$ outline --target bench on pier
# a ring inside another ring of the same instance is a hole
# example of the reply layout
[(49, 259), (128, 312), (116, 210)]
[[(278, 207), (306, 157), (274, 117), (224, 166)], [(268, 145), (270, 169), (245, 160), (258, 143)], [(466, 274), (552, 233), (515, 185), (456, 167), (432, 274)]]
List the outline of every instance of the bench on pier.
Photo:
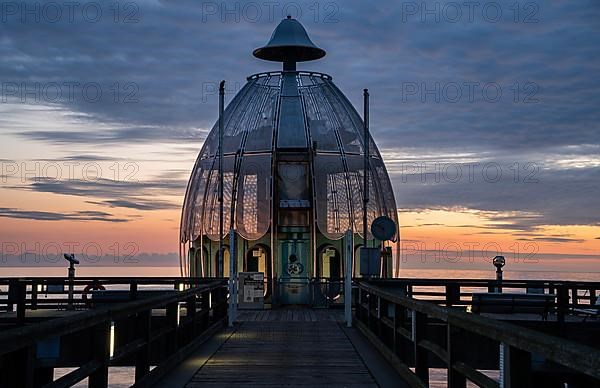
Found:
[(552, 294), (536, 294), (530, 293), (526, 294), (520, 293), (474, 293), (472, 297), (472, 312), (477, 314), (482, 313), (526, 313), (541, 314), (543, 319), (547, 319), (548, 314), (555, 305), (555, 301), (556, 295)]
[(594, 304), (588, 308), (582, 308), (584, 307), (577, 308), (573, 308), (573, 312), (578, 315), (583, 315), (584, 317), (584, 322), (589, 318), (596, 318), (600, 317), (600, 298), (596, 298), (596, 300)]

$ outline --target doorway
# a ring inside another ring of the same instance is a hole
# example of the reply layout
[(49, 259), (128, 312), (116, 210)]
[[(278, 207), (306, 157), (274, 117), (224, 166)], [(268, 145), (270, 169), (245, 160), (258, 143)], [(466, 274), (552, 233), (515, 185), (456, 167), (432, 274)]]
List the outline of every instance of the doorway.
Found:
[(309, 304), (309, 285), (310, 277), (309, 258), (310, 254), (309, 245), (309, 240), (302, 238), (292, 238), (288, 239), (280, 240), (279, 244), (280, 252), (279, 256), (280, 260), (281, 275), (280, 279), (280, 295), (282, 304)]
[(260, 244), (256, 244), (247, 251), (244, 263), (244, 272), (262, 272), (264, 275), (264, 297), (266, 298), (270, 295), (271, 287), (271, 265), (270, 250), (266, 245)]

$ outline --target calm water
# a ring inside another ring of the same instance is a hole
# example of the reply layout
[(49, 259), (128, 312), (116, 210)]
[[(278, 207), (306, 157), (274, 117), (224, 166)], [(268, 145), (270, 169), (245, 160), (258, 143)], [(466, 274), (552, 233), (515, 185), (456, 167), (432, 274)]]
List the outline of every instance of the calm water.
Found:
[[(172, 277), (179, 276), (179, 267), (126, 267), (79, 267), (76, 275), (84, 277), (91, 276), (145, 276), (150, 277), (159, 276)], [(496, 276), (494, 270), (485, 271), (477, 270), (402, 269), (401, 269), (401, 277), (427, 278), (431, 279), (450, 278), (492, 279)], [(526, 279), (545, 280), (599, 281), (600, 281), (600, 272), (589, 272), (585, 273), (575, 272), (554, 272), (504, 271), (504, 278), (520, 280)], [(66, 268), (54, 267), (0, 267), (0, 277), (24, 277), (47, 276), (66, 276)], [(128, 387), (134, 382), (133, 367), (116, 367), (110, 368), (109, 386), (117, 388)], [(445, 370), (432, 369), (430, 373), (431, 378), (430, 387), (445, 387)], [(71, 368), (60, 368), (55, 371), (55, 379), (69, 372)], [(486, 373), (493, 378), (498, 379), (498, 371), (490, 371)], [(76, 387), (86, 387), (88, 383), (84, 380)]]
[[(168, 267), (134, 267), (121, 266), (117, 267), (77, 267), (77, 276), (87, 277), (100, 276), (106, 276), (169, 277), (180, 276), (179, 267), (172, 266)], [(536, 271), (504, 271), (504, 279), (510, 279), (521, 280), (525, 279), (540, 280), (560, 280), (583, 281), (600, 281), (600, 272), (586, 272), (548, 271), (544, 272)], [(495, 271), (492, 269), (488, 271), (476, 270), (423, 269), (409, 269), (401, 268), (400, 273), (401, 277), (438, 279), (443, 278), (456, 278), (491, 279), (495, 278)], [(57, 267), (0, 267), (0, 277), (24, 277), (47, 276), (67, 276), (67, 268)]]
[[(600, 281), (600, 272), (584, 272), (550, 271), (503, 271), (503, 278), (507, 280), (524, 280), (526, 279), (533, 280), (594, 281)], [(400, 276), (408, 278), (427, 278), (432, 279), (449, 278), (464, 279), (468, 278), (473, 279), (495, 279), (495, 268), (488, 271), (476, 270), (452, 270), (430, 269), (404, 269), (400, 268)]]
[[(112, 276), (119, 277), (173, 277), (180, 276), (180, 272), (179, 267), (169, 266), (171, 267), (134, 267), (130, 266), (108, 267), (84, 267), (80, 266), (76, 268), (76, 276), (87, 277), (95, 277), (93, 276), (106, 277)], [(60, 267), (0, 267), (0, 277), (26, 277), (49, 276), (58, 276), (67, 277), (67, 269)]]

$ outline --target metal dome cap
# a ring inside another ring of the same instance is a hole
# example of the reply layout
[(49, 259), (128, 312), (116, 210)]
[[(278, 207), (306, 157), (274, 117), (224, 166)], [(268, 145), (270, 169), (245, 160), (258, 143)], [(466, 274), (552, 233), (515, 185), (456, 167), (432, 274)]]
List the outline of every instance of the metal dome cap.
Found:
[(302, 24), (289, 16), (281, 21), (274, 31), (268, 43), (264, 46), (253, 51), (254, 56), (264, 60), (282, 62), (299, 62), (315, 60), (326, 56), (326, 51), (318, 47), (312, 42)]

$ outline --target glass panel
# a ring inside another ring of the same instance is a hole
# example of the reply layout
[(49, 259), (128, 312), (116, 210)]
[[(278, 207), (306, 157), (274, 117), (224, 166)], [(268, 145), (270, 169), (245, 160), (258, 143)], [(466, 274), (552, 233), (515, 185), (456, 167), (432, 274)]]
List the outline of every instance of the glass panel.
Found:
[(267, 152), (271, 150), (273, 134), (276, 123), (276, 118), (279, 90), (271, 87), (261, 87), (256, 90), (257, 99), (253, 101), (253, 105), (247, 107), (247, 112), (242, 125), (247, 133), (244, 149), (245, 152), (262, 151)]
[(193, 241), (201, 235), (202, 231), (202, 214), (204, 203), (204, 198), (209, 172), (212, 167), (213, 159), (198, 160), (192, 172), (185, 197), (181, 224), (182, 228), (181, 233), (181, 242)]
[(307, 163), (285, 163), (283, 162), (278, 164), (277, 177), (279, 200), (279, 206), (283, 208), (308, 208), (310, 205), (310, 199), (308, 186)]
[(324, 98), (328, 101), (332, 111), (339, 122), (339, 133), (345, 153), (363, 154), (363, 124), (362, 120), (358, 115), (354, 108), (349, 102), (344, 95), (340, 93), (331, 81), (327, 81), (321, 88)]
[(329, 239), (340, 239), (351, 226), (352, 215), (345, 170), (342, 162), (341, 155), (317, 154), (314, 159), (316, 218), (319, 231)]
[[(204, 206), (203, 223), (203, 231), (212, 241), (219, 241), (219, 203), (218, 199), (219, 191), (219, 181), (218, 160), (216, 160), (210, 173), (210, 175), (206, 191), (206, 198)], [(226, 236), (230, 229), (232, 188), (234, 175), (233, 171), (235, 160), (235, 156), (228, 156), (224, 158), (223, 165), (224, 172), (223, 177), (223, 235)]]
[(332, 110), (330, 104), (325, 98), (321, 87), (305, 87), (300, 90), (305, 103), (308, 126), (313, 144), (312, 147), (316, 147), (317, 151), (328, 151), (339, 152), (339, 148), (336, 133), (339, 127), (339, 123), (336, 116)]
[(248, 240), (256, 240), (266, 234), (270, 226), (271, 210), (271, 155), (251, 155), (244, 157), (242, 161), (238, 179), (238, 187), (236, 205), (236, 229), (240, 236)]
[[(347, 156), (348, 173), (350, 184), (351, 200), (354, 213), (354, 229), (362, 238), (363, 234), (363, 194), (364, 182), (363, 178), (364, 164), (364, 158), (357, 156)], [(370, 226), (373, 220), (382, 214), (379, 207), (379, 203), (372, 173), (369, 173), (369, 200), (367, 208), (367, 224)], [(373, 239), (368, 226), (367, 233), (367, 239)]]

